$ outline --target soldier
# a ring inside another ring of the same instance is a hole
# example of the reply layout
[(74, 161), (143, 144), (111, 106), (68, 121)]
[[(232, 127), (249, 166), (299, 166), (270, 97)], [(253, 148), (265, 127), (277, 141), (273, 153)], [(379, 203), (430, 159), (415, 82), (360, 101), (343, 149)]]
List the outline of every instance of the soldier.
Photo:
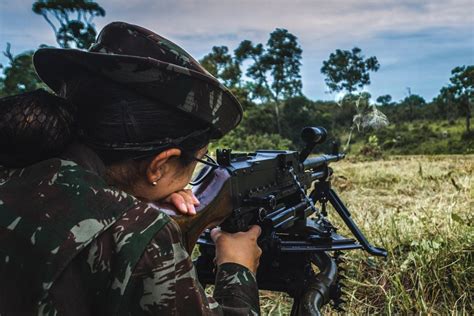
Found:
[[(210, 140), (219, 138), (238, 125), (242, 116), (242, 110), (236, 98), (188, 54), (172, 42), (144, 28), (116, 21), (104, 27), (90, 51), (44, 48), (34, 54), (34, 64), (41, 79), (64, 100), (62, 106), (74, 114), (76, 130), (68, 148), (55, 157), (35, 156), (35, 152), (26, 153), (29, 159), (2, 159), (9, 155), (7, 148), (0, 156), (0, 218), (0, 315), (252, 315), (259, 314), (259, 300), (255, 275), (261, 251), (255, 242), (261, 230), (255, 226), (245, 233), (229, 234), (214, 228), (211, 234), (216, 244), (217, 274), (213, 298), (207, 297), (198, 281), (189, 255), (184, 249), (179, 228), (171, 218), (151, 206), (150, 201), (166, 201), (174, 204), (179, 211), (192, 217), (199, 202), (191, 191), (185, 189), (199, 160), (205, 155)], [(43, 123), (50, 114), (44, 115), (42, 105), (35, 107), (34, 95), (27, 107), (17, 115), (0, 118), (0, 129), (10, 126), (30, 126), (33, 119)], [(65, 123), (64, 119), (48, 125), (53, 129)], [(55, 138), (47, 136), (44, 141), (53, 143)], [(21, 97), (7, 102), (23, 102)], [(10, 144), (29, 144), (10, 140)]]

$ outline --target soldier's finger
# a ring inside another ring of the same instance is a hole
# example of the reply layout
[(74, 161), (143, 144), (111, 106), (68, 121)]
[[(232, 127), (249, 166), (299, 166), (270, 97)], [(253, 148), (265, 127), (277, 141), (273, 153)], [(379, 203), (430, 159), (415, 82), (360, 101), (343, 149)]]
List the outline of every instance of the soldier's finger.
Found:
[(182, 190), (184, 191), (190, 196), (193, 201), (194, 206), (195, 205), (199, 205), (200, 203), (200, 202), (195, 195), (191, 189), (184, 189), (186, 190)]
[(185, 191), (186, 190), (182, 190), (175, 193), (179, 194), (182, 198), (183, 198), (186, 204), (188, 212), (191, 214), (196, 214), (196, 211), (194, 205), (194, 201), (192, 197), (189, 192)]
[(194, 193), (191, 191), (192, 196), (195, 202), (195, 205), (199, 205), (200, 203), (200, 202)]
[(172, 193), (165, 201), (170, 203), (174, 205), (178, 210), (179, 212), (183, 214), (187, 214), (188, 212), (188, 208), (185, 200), (182, 195), (181, 195), (177, 193)]
[(256, 225), (252, 225), (248, 231), (246, 232), (251, 236), (252, 236), (256, 239), (260, 236), (261, 232), (261, 230), (260, 226)]

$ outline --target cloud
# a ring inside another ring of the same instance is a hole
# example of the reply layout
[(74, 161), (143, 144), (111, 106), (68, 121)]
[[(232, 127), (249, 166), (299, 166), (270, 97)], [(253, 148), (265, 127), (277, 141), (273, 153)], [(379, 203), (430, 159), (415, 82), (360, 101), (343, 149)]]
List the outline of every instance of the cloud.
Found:
[[(298, 37), (303, 50), (304, 63), (319, 63), (337, 48), (349, 49), (355, 46), (360, 46), (369, 54), (382, 51), (380, 46), (395, 45), (407, 40), (429, 41), (449, 41), (449, 34), (465, 34), (474, 24), (474, 19), (471, 13), (474, 9), (473, 1), (469, 0), (438, 0), (424, 1), (390, 0), (360, 0), (324, 1), (304, 0), (284, 1), (280, 0), (266, 1), (256, 1), (242, 0), (237, 2), (225, 0), (177, 1), (114, 0), (100, 2), (108, 11), (107, 17), (97, 22), (100, 27), (113, 20), (122, 20), (140, 24), (156, 31), (186, 48), (189, 52), (199, 58), (209, 52), (213, 45), (226, 45), (233, 50), (243, 39), (249, 39), (255, 42), (266, 42), (269, 33), (277, 27), (285, 28)], [(402, 58), (390, 54), (386, 58), (392, 66)], [(372, 47), (375, 51), (366, 51), (365, 47)], [(441, 38), (442, 29), (448, 36)], [(434, 31), (438, 36), (430, 36)]]
[[(100, 28), (110, 21), (121, 20), (142, 25), (181, 43), (199, 47), (217, 45), (222, 41), (232, 43), (248, 38), (254, 41), (265, 41), (269, 33), (277, 27), (286, 28), (298, 37), (304, 49), (317, 51), (324, 47), (334, 48), (349, 42), (359, 42), (371, 38), (379, 38), (380, 34), (413, 34), (431, 28), (465, 29), (474, 25), (474, 3), (470, 0), (347, 0), (335, 1), (295, 0), (291, 1), (281, 0), (241, 1), (219, 0), (162, 0), (158, 1), (144, 0), (106, 0), (98, 2), (108, 11), (105, 18), (96, 19), (96, 24)], [(2, 19), (7, 15), (31, 12), (31, 1), (20, 0), (4, 2), (0, 5)], [(39, 16), (32, 17), (32, 12), (30, 17), (44, 23)], [(41, 34), (32, 29), (33, 35), (41, 37)], [(5, 23), (1, 28), (9, 28)]]
[(212, 0), (194, 1), (171, 1), (167, 0), (157, 1), (132, 0), (130, 1), (107, 1), (103, 2), (104, 7), (116, 16), (122, 15), (126, 18), (131, 18), (131, 13), (136, 17), (140, 16), (140, 23), (152, 26), (156, 29), (174, 35), (202, 34), (219, 33), (238, 33), (246, 29), (252, 29), (267, 33), (277, 27), (287, 27), (292, 32), (298, 35), (311, 38), (319, 38), (335, 34), (342, 35), (346, 34), (366, 35), (388, 30), (398, 30), (413, 31), (434, 26), (453, 27), (461, 27), (472, 24), (473, 18), (469, 8), (474, 8), (471, 0), (400, 1), (374, 0), (357, 1), (349, 0), (333, 2), (325, 1), (283, 1), (279, 0), (267, 1), (254, 1), (242, 0), (237, 3), (233, 1), (216, 1)]

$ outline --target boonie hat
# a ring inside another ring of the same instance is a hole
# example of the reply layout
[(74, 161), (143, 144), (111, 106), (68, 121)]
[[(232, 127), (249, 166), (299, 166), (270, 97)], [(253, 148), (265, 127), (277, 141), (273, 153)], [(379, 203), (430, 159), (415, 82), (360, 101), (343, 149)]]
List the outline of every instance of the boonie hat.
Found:
[(161, 105), (174, 107), (210, 124), (212, 129), (210, 138), (220, 138), (240, 123), (243, 114), (242, 107), (232, 93), (207, 71), (189, 54), (180, 47), (169, 40), (145, 28), (123, 22), (113, 22), (104, 27), (95, 42), (88, 51), (72, 49), (43, 48), (36, 51), (33, 58), (33, 63), (40, 78), (53, 90), (58, 93), (65, 82), (79, 71), (86, 70), (90, 73), (99, 75), (125, 86), (139, 94), (156, 101)]

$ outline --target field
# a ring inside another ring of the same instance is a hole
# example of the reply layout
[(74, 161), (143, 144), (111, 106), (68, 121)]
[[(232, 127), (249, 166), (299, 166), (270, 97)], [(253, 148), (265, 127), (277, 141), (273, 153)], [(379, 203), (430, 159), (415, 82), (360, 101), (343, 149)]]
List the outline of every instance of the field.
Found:
[[(347, 151), (353, 154), (357, 154), (361, 151), (362, 147), (367, 146), (368, 138), (372, 135), (376, 135), (378, 145), (383, 153), (388, 155), (427, 154), (433, 155), (434, 154), (470, 154), (474, 153), (474, 140), (473, 136), (469, 137), (465, 136), (465, 120), (461, 119), (450, 122), (443, 120), (439, 121), (421, 120), (396, 124), (391, 124), (387, 127), (376, 131), (364, 133), (354, 133), (351, 144)], [(345, 145), (349, 132), (342, 136)]]
[[(474, 204), (473, 176), (474, 155), (459, 156), (392, 156), (381, 161), (361, 162), (342, 161), (332, 165), (335, 172), (334, 186), (351, 211), (353, 217), (370, 241), (387, 249), (390, 255), (386, 260), (372, 257), (361, 251), (352, 251), (347, 254), (345, 308), (348, 314), (381, 314), (390, 315), (395, 314), (470, 315), (474, 314), (474, 217), (472, 212)], [(264, 315), (288, 315), (291, 307), (291, 300), (283, 294), (261, 291), (261, 306)], [(330, 308), (324, 308), (327, 315), (338, 314)]]

